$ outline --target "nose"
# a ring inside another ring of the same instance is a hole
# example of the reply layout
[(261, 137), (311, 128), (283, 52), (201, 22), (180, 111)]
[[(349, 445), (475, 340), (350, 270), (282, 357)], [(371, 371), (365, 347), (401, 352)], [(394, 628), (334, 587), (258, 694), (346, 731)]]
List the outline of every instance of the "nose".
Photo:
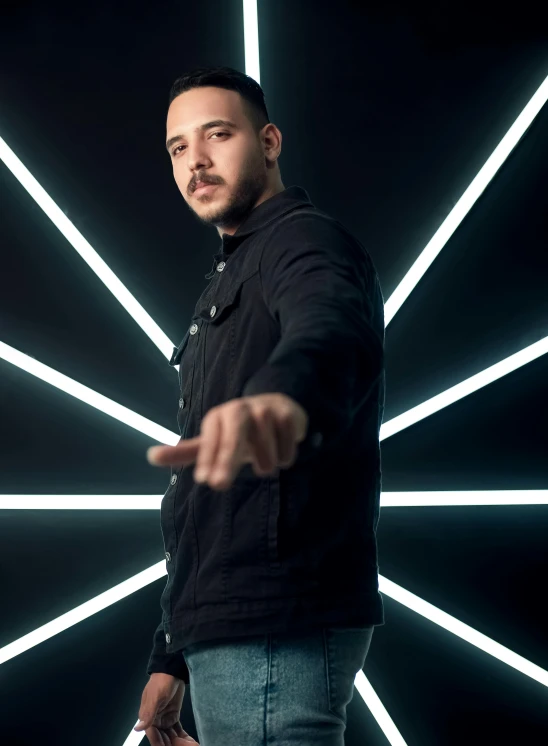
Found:
[(193, 173), (195, 182), (199, 181), (200, 172), (210, 167), (210, 161), (205, 152), (203, 152), (200, 142), (195, 144), (187, 146), (187, 161), (189, 170)]

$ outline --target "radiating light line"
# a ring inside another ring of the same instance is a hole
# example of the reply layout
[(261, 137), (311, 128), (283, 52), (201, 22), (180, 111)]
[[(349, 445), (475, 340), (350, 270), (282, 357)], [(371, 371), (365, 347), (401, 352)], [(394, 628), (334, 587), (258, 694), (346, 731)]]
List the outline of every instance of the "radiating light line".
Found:
[(383, 492), (381, 498), (381, 507), (468, 506), (495, 506), (518, 505), (548, 505), (548, 490), (494, 490), (492, 491), (437, 491), (415, 492)]
[(548, 672), (469, 626), (384, 577), (379, 575), (379, 588), (382, 593), (390, 597), (473, 645), (540, 683), (548, 687)]
[(256, 0), (243, 0), (244, 34), (245, 62), (245, 66), (246, 74), (260, 84), (259, 42), (258, 33), (258, 23), (257, 4)]
[(548, 76), (542, 83), (478, 173), (421, 253), (385, 304), (385, 324), (388, 325), (467, 214), (525, 133), (548, 99)]
[(4, 139), (0, 137), (0, 158), (64, 236), (102, 281), (131, 316), (165, 356), (170, 360), (174, 346), (165, 334), (102, 259), (24, 165), (7, 144)]
[[(382, 492), (380, 503), (381, 507), (419, 507), (541, 505), (548, 505), (548, 490), (493, 490), (491, 491), (460, 491)], [(163, 495), (93, 495), (71, 494), (64, 495), (42, 494), (27, 495), (19, 494), (0, 494), (0, 509), (11, 510), (159, 510)]]
[(166, 575), (166, 561), (162, 560), (156, 564), (137, 574), (51, 621), (0, 649), (0, 663), (3, 663), (39, 644), (135, 592)]
[(391, 746), (407, 746), (407, 745), (381, 701), (363, 672), (359, 671), (355, 679), (355, 685), (367, 706), (368, 706)]
[(85, 386), (27, 355), (0, 341), (0, 357), (16, 366), (105, 413), (133, 428), (165, 444), (175, 445), (180, 441), (180, 436)]
[[(142, 740), (145, 736), (145, 731), (137, 732), (132, 729), (123, 744), (123, 746), (137, 746)], [(132, 728), (134, 728), (140, 722), (139, 717)]]
[(380, 430), (380, 437), (381, 441), (405, 429), (436, 412), (437, 412), (489, 384), (540, 357), (548, 352), (548, 336), (525, 348), (424, 402), (416, 406), (383, 424)]
[(13, 510), (159, 510), (163, 495), (64, 495), (36, 494), (36, 495), (0, 494), (0, 509)]

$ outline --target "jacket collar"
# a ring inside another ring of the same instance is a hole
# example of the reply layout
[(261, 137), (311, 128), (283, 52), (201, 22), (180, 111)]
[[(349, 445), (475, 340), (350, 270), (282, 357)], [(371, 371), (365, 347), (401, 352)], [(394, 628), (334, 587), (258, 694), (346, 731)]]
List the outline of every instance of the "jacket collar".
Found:
[(223, 233), (221, 250), (214, 257), (221, 259), (225, 258), (231, 254), (245, 238), (263, 228), (269, 224), (297, 207), (306, 206), (313, 206), (306, 190), (298, 186), (290, 186), (266, 200), (253, 209), (247, 217), (240, 225), (233, 235)]

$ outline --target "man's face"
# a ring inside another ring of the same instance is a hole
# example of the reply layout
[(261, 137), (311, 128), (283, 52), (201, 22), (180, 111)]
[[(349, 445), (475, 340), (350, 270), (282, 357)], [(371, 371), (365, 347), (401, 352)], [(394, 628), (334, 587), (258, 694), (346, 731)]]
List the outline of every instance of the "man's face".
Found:
[[(267, 170), (262, 145), (244, 111), (242, 99), (237, 92), (214, 87), (203, 87), (186, 91), (173, 100), (168, 111), (166, 141), (172, 164), (175, 181), (189, 207), (202, 223), (219, 227), (236, 228), (254, 207), (267, 187)], [(202, 129), (202, 125), (222, 120), (233, 124), (218, 124)], [(199, 181), (206, 182), (209, 186), (203, 190), (194, 191)]]

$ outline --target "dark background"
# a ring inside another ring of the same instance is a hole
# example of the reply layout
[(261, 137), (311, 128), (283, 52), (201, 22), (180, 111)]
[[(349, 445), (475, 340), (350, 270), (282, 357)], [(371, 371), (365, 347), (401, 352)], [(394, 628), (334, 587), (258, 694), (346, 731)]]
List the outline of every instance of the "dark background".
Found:
[[(372, 253), (387, 298), (548, 73), (548, 47), (538, 4), (387, 2), (378, 10), (363, 2), (308, 0), (260, 0), (259, 9), (261, 80), (271, 117), (284, 134), (280, 163), (284, 185), (301, 184), (316, 204), (346, 224)], [(192, 217), (174, 183), (164, 141), (168, 91), (174, 78), (196, 65), (228, 65), (245, 71), (242, 4), (238, 1), (136, 3), (96, 0), (93, 4), (14, 2), (0, 4), (0, 134), (175, 344), (181, 339), (218, 247), (218, 234)], [(387, 329), (387, 419), (548, 334), (546, 173), (548, 164), (548, 111), (546, 107)], [(0, 339), (174, 431), (178, 393), (175, 375), (159, 352), (9, 172), (0, 163)], [(379, 528), (381, 573), (543, 667), (548, 668), (545, 602), (547, 506), (384, 509)], [(135, 723), (164, 579), (0, 666), (0, 746), (73, 743), (82, 746), (120, 746)], [(364, 669), (409, 746), (543, 743), (548, 737), (546, 688), (386, 598), (386, 626), (378, 628)], [(542, 358), (383, 443), (384, 490), (547, 489), (548, 358)], [(0, 523), (0, 647), (163, 558), (158, 511), (61, 511), (2, 511)], [(164, 494), (167, 472), (150, 467), (144, 458), (150, 439), (1, 360), (0, 493)], [(347, 744), (385, 746), (386, 740), (357, 692), (348, 710)], [(195, 737), (190, 691), (183, 708), (183, 725)]]

